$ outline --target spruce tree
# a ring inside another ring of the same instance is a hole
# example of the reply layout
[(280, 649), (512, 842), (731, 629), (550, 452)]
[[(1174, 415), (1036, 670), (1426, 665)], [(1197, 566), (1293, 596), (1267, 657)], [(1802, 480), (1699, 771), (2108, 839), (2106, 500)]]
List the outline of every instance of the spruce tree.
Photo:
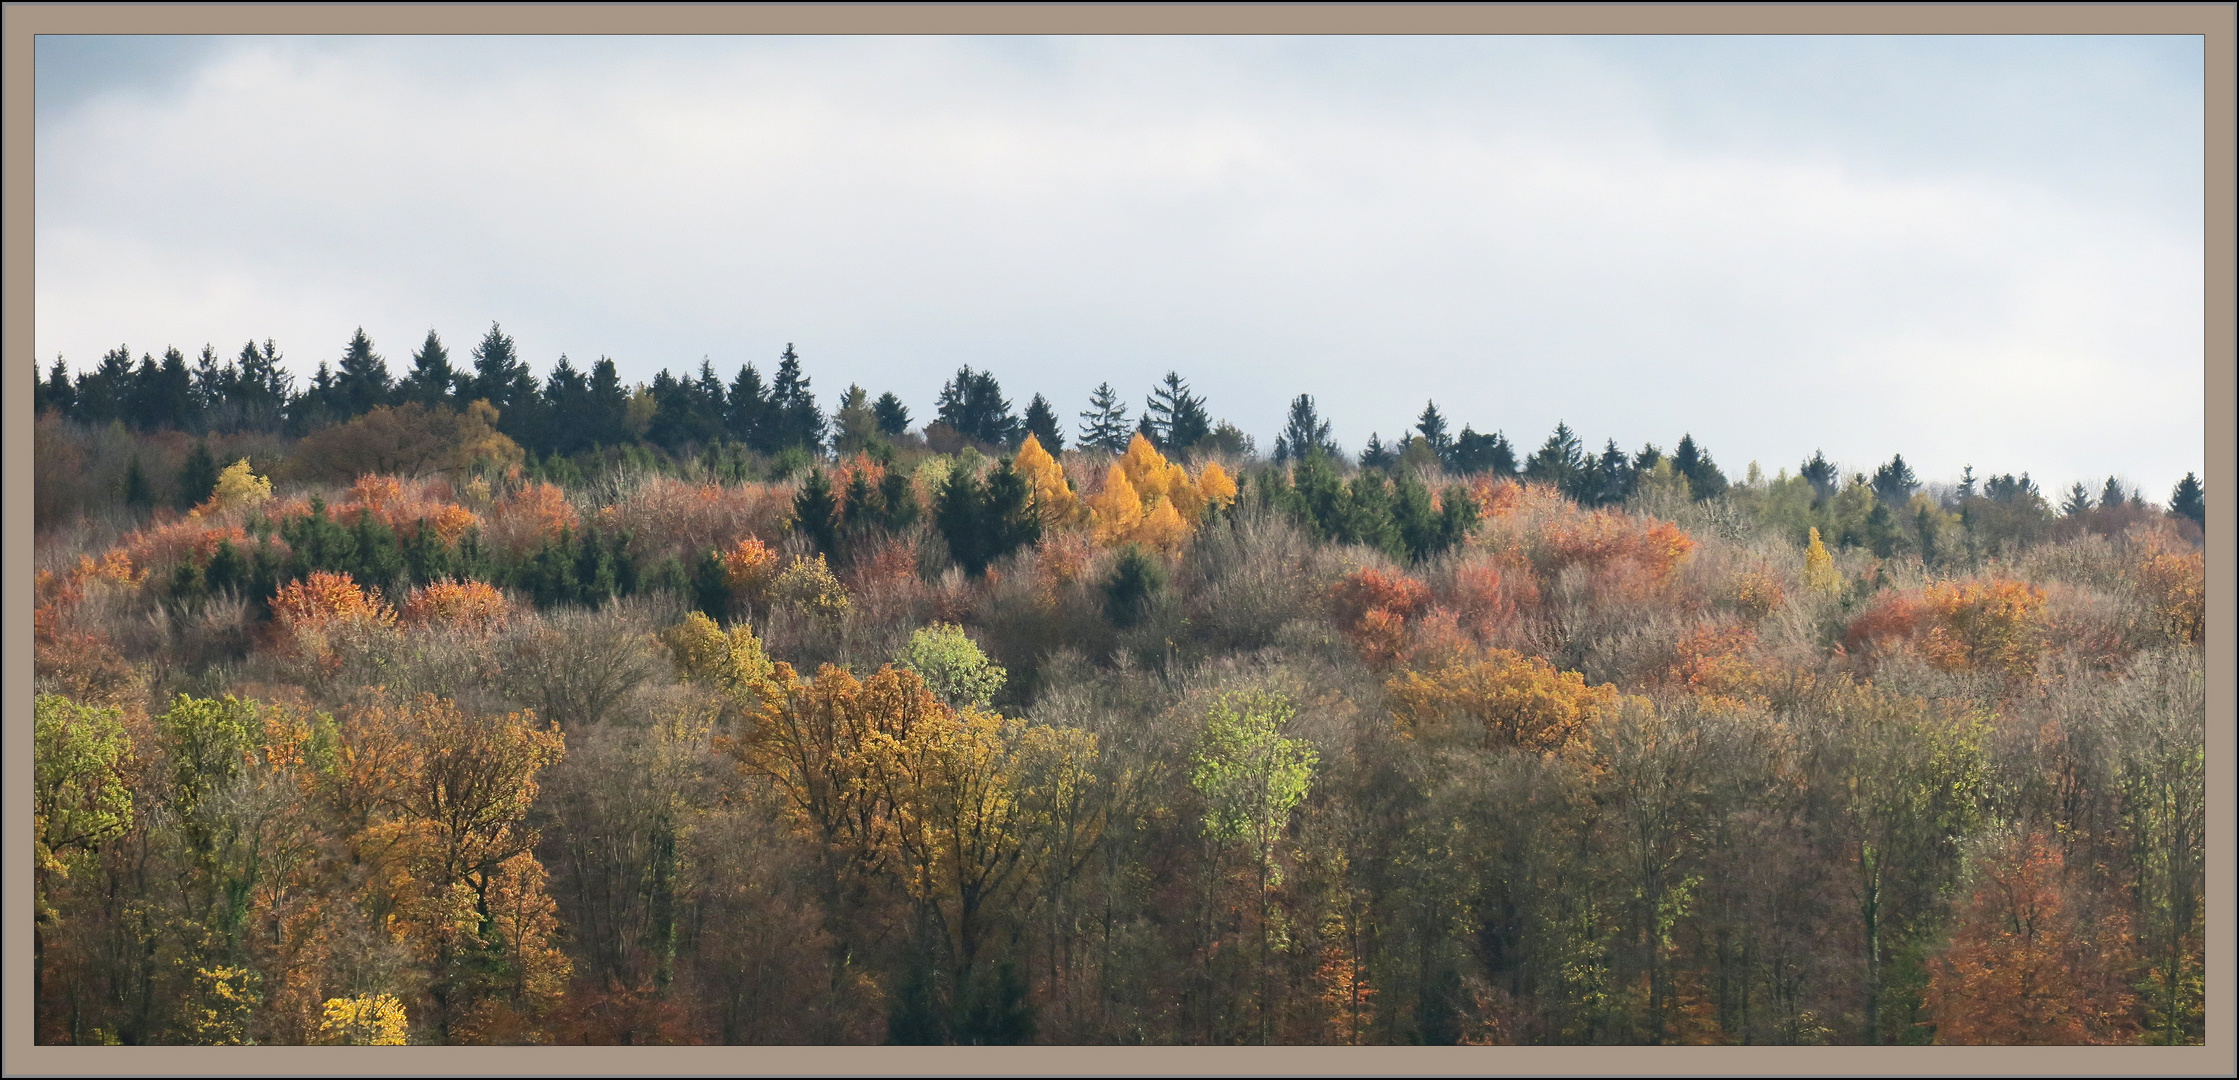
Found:
[(1635, 480), (1630, 460), (1612, 439), (1608, 439), (1598, 464), (1592, 502), (1602, 505), (1622, 503), (1630, 494)]
[(603, 355), (591, 368), (587, 386), (585, 407), (581, 422), (586, 430), (582, 434), (594, 446), (615, 446), (626, 440), (626, 419), (629, 394), (621, 385), (615, 363)]
[(731, 383), (726, 401), (725, 428), (730, 439), (766, 453), (773, 447), (770, 437), (773, 432), (768, 428), (770, 412), (768, 393), (760, 373), (751, 363), (745, 363)]
[(472, 352), (473, 370), (459, 396), (462, 404), (484, 399), (499, 411), (501, 418), (510, 415), (516, 404), (514, 397), (517, 388), (528, 373), (527, 366), (516, 355), (514, 339), (503, 333), (498, 323), (494, 323)]
[(873, 404), (873, 411), (880, 433), (890, 438), (900, 437), (909, 431), (910, 417), (909, 410), (895, 394), (890, 391), (882, 394)]
[(1117, 455), (1125, 452), (1132, 428), (1128, 421), (1127, 408), (1107, 381), (1103, 382), (1092, 393), (1089, 409), (1078, 414), (1082, 421), (1081, 442), (1082, 449), (1094, 449)]
[(990, 372), (977, 372), (965, 364), (943, 387), (937, 399), (937, 421), (948, 426), (964, 437), (996, 447), (1007, 447), (1022, 438), (1020, 421), (1013, 415), (1011, 403), (1002, 396), (999, 384)]
[(933, 523), (947, 544), (951, 558), (970, 575), (976, 577), (983, 573), (988, 561), (983, 542), (982, 508), (985, 501), (984, 487), (970, 468), (956, 468), (951, 471), (935, 496)]
[(2071, 517), (2079, 516), (2093, 508), (2093, 499), (2086, 485), (2079, 481), (2072, 485), (2071, 489), (2061, 506), (2062, 514)]
[(141, 466), (139, 457), (135, 455), (130, 458), (123, 488), (123, 500), (128, 507), (136, 511), (143, 510), (153, 506), (154, 501), (153, 494)]
[(814, 453), (821, 451), (827, 423), (810, 390), (810, 378), (801, 373), (801, 362), (790, 341), (784, 351), (772, 382), (770, 403), (777, 434), (774, 449), (800, 447)]
[(379, 406), (389, 404), (392, 393), (391, 378), (384, 358), (373, 351), (373, 346), (361, 325), (346, 344), (338, 369), (336, 382), (340, 397), (340, 410), (344, 418), (359, 416)]
[(1418, 419), (1416, 429), (1430, 448), (1437, 456), (1442, 465), (1450, 468), (1453, 464), (1453, 438), (1449, 435), (1447, 422), (1438, 410), (1434, 400), (1427, 402), (1426, 407)]
[(1701, 449), (1692, 439), (1691, 434), (1685, 434), (1672, 457), (1674, 468), (1688, 479), (1692, 497), (1697, 502), (1717, 497), (1725, 492), (1728, 486), (1727, 480), (1706, 451)]
[(812, 468), (796, 495), (794, 502), (795, 527), (814, 544), (817, 550), (831, 556), (837, 555), (838, 504), (829, 481), (821, 468)]
[(1814, 456), (1800, 467), (1799, 476), (1811, 484), (1815, 493), (1814, 506), (1821, 505), (1835, 494), (1839, 478), (1837, 467), (1825, 458), (1823, 452), (1815, 450)]
[(413, 368), (398, 386), (398, 396), (402, 401), (415, 402), (430, 408), (451, 402), (464, 377), (450, 362), (448, 351), (435, 330), (431, 328), (419, 349), (411, 354)]
[(867, 392), (857, 384), (851, 383), (843, 393), (841, 402), (833, 417), (833, 441), (835, 453), (844, 455), (865, 450), (877, 439), (879, 431), (877, 419), (869, 404)]
[(2111, 510), (2119, 508), (2130, 495), (2123, 490), (2117, 478), (2110, 476), (2106, 481), (2099, 498), (2099, 507)]
[(1177, 372), (1169, 371), (1147, 399), (1145, 417), (1154, 445), (1163, 452), (1170, 453), (1187, 450), (1211, 433), (1211, 420), (1204, 407), (1204, 399), (1193, 394)]
[(1884, 503), (1895, 509), (1904, 507), (1919, 486), (1919, 481), (1899, 453), (1876, 470), (1872, 483), (1876, 496)]
[(47, 380), (41, 385), (35, 411), (42, 415), (50, 409), (62, 416), (69, 417), (75, 415), (76, 401), (75, 386), (71, 380), (67, 366), (62, 357), (58, 355), (49, 372)]
[(1311, 395), (1299, 394), (1290, 404), (1286, 427), (1276, 440), (1273, 458), (1278, 465), (1294, 458), (1301, 458), (1317, 450), (1332, 457), (1339, 456), (1340, 450), (1330, 438), (1331, 423), (1319, 417), (1315, 401)]
[(2204, 527), (2205, 521), (2204, 489), (2195, 474), (2188, 472), (2172, 491), (2168, 510), (2171, 514), (2187, 518)]
[(177, 507), (182, 510), (187, 510), (209, 499), (215, 490), (219, 476), (219, 468), (209, 450), (207, 440), (198, 440), (187, 457), (178, 478)]
[(1030, 480), (1015, 468), (1012, 459), (1004, 458), (997, 463), (986, 484), (985, 499), (980, 516), (982, 572), (985, 566), (1038, 542), (1041, 536), (1042, 525), (1039, 513), (1032, 504), (1032, 488)]
[(1373, 432), (1370, 439), (1359, 456), (1358, 463), (1362, 469), (1375, 470), (1388, 470), (1398, 463), (1398, 455), (1396, 451), (1382, 443), (1379, 433)]
[(1584, 471), (1586, 464), (1582, 442), (1565, 422), (1559, 422), (1557, 427), (1540, 449), (1525, 463), (1524, 474), (1527, 479), (1551, 485), (1568, 494), (1577, 488), (1579, 474)]
[(1456, 439), (1451, 468), (1462, 475), (1487, 474), (1498, 476), (1512, 476), (1516, 472), (1517, 462), (1513, 448), (1503, 433), (1480, 434), (1467, 424)]
[(1036, 393), (1025, 410), (1022, 420), (1025, 431), (1034, 435), (1044, 450), (1054, 455), (1062, 450), (1063, 438), (1053, 409), (1043, 395)]
[(1963, 502), (1977, 496), (1977, 482), (1973, 472), (1971, 463), (1963, 468), (1962, 478), (1955, 493), (1958, 500)]

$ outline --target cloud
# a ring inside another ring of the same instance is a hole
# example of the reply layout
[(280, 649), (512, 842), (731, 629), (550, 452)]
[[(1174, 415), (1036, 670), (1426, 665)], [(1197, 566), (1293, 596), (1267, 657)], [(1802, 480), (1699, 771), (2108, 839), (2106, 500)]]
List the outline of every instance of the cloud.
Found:
[(1858, 469), (1901, 451), (1928, 477), (1994, 468), (2053, 478), (2121, 472), (2162, 489), (2201, 461), (2200, 73), (2180, 41), (1536, 39), (230, 39), (198, 51), (163, 80), (79, 88), (48, 122), (48, 53), (40, 54), (38, 338), (42, 355), (85, 363), (122, 340), (139, 350), (272, 336), (306, 370), (362, 324), (397, 364), (432, 324), (459, 348), (500, 320), (535, 362), (612, 355), (632, 379), (709, 358), (728, 372), (797, 342), (827, 399), (850, 381), (901, 393), (921, 414), (957, 364), (993, 369), (1016, 399), (1041, 391), (1070, 413), (1100, 380), (1135, 393), (1177, 368), (1225, 415), (1269, 441), (1291, 395), (1314, 392), (1348, 445), (1405, 428), (1430, 397), (1452, 418), (1532, 444), (1557, 421), (1630, 446), (1695, 434), (1734, 472), (1756, 457), (1771, 471), (1820, 449)]

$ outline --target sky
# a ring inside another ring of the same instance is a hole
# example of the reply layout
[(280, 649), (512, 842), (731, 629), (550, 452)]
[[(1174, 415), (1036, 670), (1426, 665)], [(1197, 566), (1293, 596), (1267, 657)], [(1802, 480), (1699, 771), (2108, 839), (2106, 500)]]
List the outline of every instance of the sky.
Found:
[(432, 327), (459, 362), (495, 321), (536, 369), (611, 356), (629, 382), (711, 361), (727, 379), (748, 361), (768, 372), (790, 342), (827, 407), (850, 382), (900, 395), (921, 424), (960, 364), (992, 372), (1018, 408), (1039, 391), (1069, 420), (1107, 380), (1134, 405), (1171, 369), (1269, 451), (1293, 396), (1311, 393), (1345, 449), (1404, 434), (1429, 400), (1458, 428), (1502, 431), (1526, 453), (1565, 421), (1594, 448), (1696, 440), (1737, 480), (1754, 460), (1770, 475), (1820, 451), (1855, 472), (1901, 453), (1925, 481), (2027, 470), (2049, 493), (2116, 475), (2157, 501), (2203, 461), (2203, 59), (2195, 37), (76, 37), (40, 37), (36, 49), (36, 337), (41, 361), (81, 370), (121, 343), (140, 353), (273, 339), (298, 375), (334, 358), (361, 325), (398, 375)]

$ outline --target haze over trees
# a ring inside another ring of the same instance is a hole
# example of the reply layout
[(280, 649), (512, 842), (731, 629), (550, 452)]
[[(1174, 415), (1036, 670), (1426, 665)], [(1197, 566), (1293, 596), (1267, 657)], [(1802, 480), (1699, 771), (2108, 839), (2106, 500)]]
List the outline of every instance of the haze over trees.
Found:
[(1670, 452), (1571, 429), (1516, 442), (1426, 404), (1349, 455), (1311, 394), (1296, 394), (1268, 455), (1170, 371), (1135, 413), (1108, 382), (1076, 410), (964, 366), (920, 419), (890, 390), (828, 382), (822, 403), (794, 347), (726, 374), (707, 361), (625, 386), (608, 358), (533, 371), (495, 324), (457, 362), (435, 332), (394, 366), (361, 330), (298, 386), (273, 342), (47, 368), (37, 386), (33, 883), (36, 1038), (47, 1044), (1277, 1043), (1685, 1044), (2196, 1043), (2205, 1039), (2205, 491), (2189, 474), (2159, 507), (2113, 476), (2042, 488), (2026, 471), (1925, 481), (1905, 462), (1720, 463), (1676, 417)]

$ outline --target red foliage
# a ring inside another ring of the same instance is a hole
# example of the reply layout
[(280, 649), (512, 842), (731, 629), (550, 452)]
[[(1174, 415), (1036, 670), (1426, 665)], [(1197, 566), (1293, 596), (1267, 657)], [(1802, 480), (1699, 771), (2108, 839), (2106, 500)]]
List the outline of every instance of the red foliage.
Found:
[(1365, 659), (1377, 667), (1396, 661), (1405, 646), (1408, 620), (1428, 610), (1433, 593), (1423, 583), (1396, 571), (1390, 573), (1369, 565), (1349, 574), (1330, 588), (1332, 612), (1339, 628), (1353, 640)]
[(561, 489), (549, 483), (538, 482), (517, 489), (493, 507), (488, 534), (496, 544), (517, 554), (536, 549), (557, 538), (564, 532), (579, 529), (581, 520)]
[(411, 592), (402, 612), (402, 621), (409, 626), (433, 626), (479, 633), (486, 633), (503, 627), (510, 618), (511, 608), (503, 593), (489, 584), (478, 581), (440, 581)]

